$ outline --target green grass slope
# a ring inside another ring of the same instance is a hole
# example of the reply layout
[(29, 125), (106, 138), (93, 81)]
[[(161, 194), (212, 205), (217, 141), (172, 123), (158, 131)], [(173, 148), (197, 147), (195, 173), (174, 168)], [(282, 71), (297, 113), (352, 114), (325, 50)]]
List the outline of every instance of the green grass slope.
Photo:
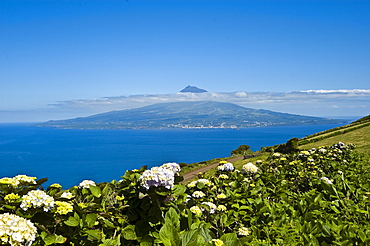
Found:
[(299, 140), (298, 143), (300, 149), (308, 149), (319, 146), (325, 146), (334, 144), (340, 142), (347, 143), (345, 144), (352, 143), (357, 145), (356, 151), (369, 155), (370, 155), (370, 116), (367, 116), (356, 121), (350, 124), (340, 127), (335, 128), (308, 136)]

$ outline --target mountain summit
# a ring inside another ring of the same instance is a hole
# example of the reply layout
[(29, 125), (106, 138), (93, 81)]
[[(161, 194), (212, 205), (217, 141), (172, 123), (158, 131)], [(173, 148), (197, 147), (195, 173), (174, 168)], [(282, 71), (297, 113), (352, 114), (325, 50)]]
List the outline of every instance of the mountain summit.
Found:
[(246, 108), (230, 103), (210, 101), (199, 101), (195, 102), (183, 102), (161, 103), (139, 108), (115, 111), (80, 118), (65, 120), (51, 121), (44, 123), (38, 125), (43, 126), (62, 128), (95, 129), (123, 129), (131, 128), (135, 129), (146, 128), (231, 128), (279, 125), (303, 125), (322, 124), (339, 123), (336, 120), (274, 112), (267, 110)]
[(202, 93), (207, 92), (206, 90), (198, 88), (199, 87), (193, 86), (188, 85), (187, 87), (186, 87), (182, 90), (180, 92), (196, 93)]

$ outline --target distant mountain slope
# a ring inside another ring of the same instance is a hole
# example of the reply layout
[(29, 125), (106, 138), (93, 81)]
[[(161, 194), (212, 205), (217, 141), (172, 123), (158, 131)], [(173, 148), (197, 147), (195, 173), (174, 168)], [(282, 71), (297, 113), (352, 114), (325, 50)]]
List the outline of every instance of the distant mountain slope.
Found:
[(133, 128), (233, 128), (263, 126), (280, 125), (299, 125), (336, 123), (340, 121), (335, 120), (282, 113), (259, 109), (260, 110), (242, 107), (231, 103), (227, 103), (210, 101), (200, 101), (196, 102), (184, 102), (164, 103), (156, 104), (139, 108), (110, 112), (84, 117), (66, 120), (50, 121), (39, 125), (42, 126), (48, 126), (60, 128), (75, 128), (98, 129)]

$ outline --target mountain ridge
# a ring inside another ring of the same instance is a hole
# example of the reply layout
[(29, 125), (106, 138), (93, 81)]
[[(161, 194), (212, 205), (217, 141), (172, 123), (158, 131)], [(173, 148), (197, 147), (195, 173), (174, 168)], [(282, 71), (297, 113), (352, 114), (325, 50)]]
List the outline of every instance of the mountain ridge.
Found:
[(195, 86), (192, 86), (188, 85), (188, 86), (181, 90), (180, 92), (185, 93), (202, 93), (207, 92), (207, 90), (201, 89)]
[(280, 125), (294, 125), (323, 124), (338, 123), (340, 120), (327, 119), (323, 118), (282, 113), (261, 109), (256, 109), (246, 108), (235, 104), (212, 101), (197, 101), (195, 102), (182, 102), (160, 103), (133, 109), (120, 110), (103, 113), (90, 116), (65, 120), (49, 121), (38, 125), (41, 126), (48, 126), (60, 128), (99, 129), (122, 129), (133, 128), (137, 129), (148, 128), (234, 128), (263, 126)]

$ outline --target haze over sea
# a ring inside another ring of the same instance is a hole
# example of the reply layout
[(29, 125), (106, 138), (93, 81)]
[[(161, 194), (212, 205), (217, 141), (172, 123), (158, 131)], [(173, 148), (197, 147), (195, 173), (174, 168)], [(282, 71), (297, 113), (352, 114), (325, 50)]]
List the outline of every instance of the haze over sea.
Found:
[(283, 143), (294, 137), (298, 138), (335, 127), (340, 125), (317, 125), (244, 128), (237, 130), (225, 129), (171, 129), (149, 130), (84, 130), (40, 128), (23, 124), (0, 124), (0, 149), (1, 177), (10, 177), (20, 174), (24, 174), (41, 178), (48, 177), (49, 181), (45, 185), (49, 185), (53, 183), (60, 183), (66, 188), (77, 185), (84, 179), (91, 179), (97, 182), (109, 182), (114, 179), (118, 180), (127, 170), (137, 169), (145, 165), (151, 166), (158, 166), (166, 162), (179, 162), (191, 163), (209, 160), (213, 158), (228, 157), (232, 150), (243, 144), (249, 145), (253, 151), (257, 151), (263, 146), (270, 146)]

